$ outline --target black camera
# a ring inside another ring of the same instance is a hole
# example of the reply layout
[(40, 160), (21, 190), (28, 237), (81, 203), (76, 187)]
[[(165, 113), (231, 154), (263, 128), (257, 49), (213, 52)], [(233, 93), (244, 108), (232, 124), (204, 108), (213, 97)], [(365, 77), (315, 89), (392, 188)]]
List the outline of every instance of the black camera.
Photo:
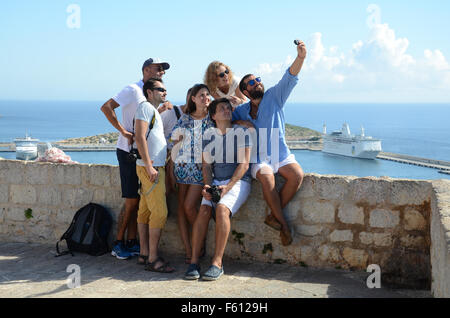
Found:
[(212, 195), (212, 200), (214, 203), (218, 203), (219, 202), (221, 198), (221, 194), (222, 190), (217, 187), (219, 186), (214, 185), (212, 186), (206, 190), (206, 191)]
[(138, 149), (134, 148), (131, 148), (129, 154), (128, 153), (128, 158), (130, 161), (131, 162), (138, 160), (136, 159), (141, 159), (141, 157), (139, 153)]

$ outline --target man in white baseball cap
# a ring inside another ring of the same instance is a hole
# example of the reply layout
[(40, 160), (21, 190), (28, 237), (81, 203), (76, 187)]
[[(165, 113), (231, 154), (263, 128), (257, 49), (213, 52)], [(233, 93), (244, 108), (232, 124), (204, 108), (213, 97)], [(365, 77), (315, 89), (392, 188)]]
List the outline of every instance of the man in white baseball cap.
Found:
[[(138, 183), (138, 178), (136, 172), (136, 162), (130, 158), (129, 153), (134, 140), (134, 132), (133, 121), (138, 105), (146, 100), (142, 90), (145, 82), (152, 78), (157, 78), (161, 79), (170, 65), (158, 58), (149, 58), (144, 63), (142, 67), (142, 80), (127, 86), (105, 103), (101, 108), (101, 110), (109, 121), (119, 132), (119, 137), (116, 151), (119, 165), (122, 193), (122, 197), (125, 198), (125, 206), (119, 217), (117, 234), (111, 254), (120, 259), (127, 259), (134, 255), (138, 255), (140, 250), (137, 239), (137, 212), (139, 204)], [(119, 122), (114, 109), (122, 105), (122, 122)], [(160, 112), (173, 106), (168, 102), (159, 108), (161, 108)], [(127, 241), (124, 239), (125, 235), (125, 231), (127, 231)]]

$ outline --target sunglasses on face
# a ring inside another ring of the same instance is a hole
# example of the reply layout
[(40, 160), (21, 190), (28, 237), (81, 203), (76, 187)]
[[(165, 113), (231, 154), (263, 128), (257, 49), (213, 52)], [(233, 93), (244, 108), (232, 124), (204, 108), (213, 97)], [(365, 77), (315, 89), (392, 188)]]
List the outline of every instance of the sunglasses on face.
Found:
[(168, 91), (164, 88), (160, 87), (157, 87), (152, 90), (156, 90), (163, 93), (164, 93)]
[(223, 72), (219, 74), (218, 73), (218, 77), (222, 78), (226, 75), (224, 74), (229, 74), (229, 70), (228, 69)]
[(261, 78), (260, 77), (256, 77), (258, 78), (253, 79), (249, 81), (248, 81), (246, 86), (248, 87), (250, 84), (250, 86), (254, 86), (257, 82), (259, 83), (261, 82)]

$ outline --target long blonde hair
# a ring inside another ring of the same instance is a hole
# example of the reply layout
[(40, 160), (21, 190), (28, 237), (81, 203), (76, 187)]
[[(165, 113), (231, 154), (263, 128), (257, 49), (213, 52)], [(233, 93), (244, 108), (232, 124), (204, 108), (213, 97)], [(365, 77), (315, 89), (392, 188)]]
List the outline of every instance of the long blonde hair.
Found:
[(228, 66), (221, 62), (217, 61), (212, 61), (209, 65), (205, 73), (204, 80), (204, 82), (208, 87), (211, 93), (216, 91), (217, 87), (217, 69), (221, 66), (225, 67), (229, 72), (228, 75), (229, 84), (231, 87), (233, 80), (233, 74), (231, 70)]

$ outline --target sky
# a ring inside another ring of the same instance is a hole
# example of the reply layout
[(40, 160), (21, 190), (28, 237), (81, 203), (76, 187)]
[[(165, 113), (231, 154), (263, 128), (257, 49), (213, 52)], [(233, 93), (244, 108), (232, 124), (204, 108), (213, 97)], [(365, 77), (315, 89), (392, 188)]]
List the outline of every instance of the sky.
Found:
[(261, 76), (266, 89), (277, 83), (297, 54), (293, 39), (305, 40), (308, 52), (298, 85), (291, 94), (288, 102), (338, 102), (397, 103), (425, 102), (450, 103), (450, 2), (414, 0), (378, 1), (349, 0), (337, 1), (305, 1), (299, 0), (259, 1), (252, 0), (204, 1), (167, 0), (163, 1), (47, 0), (24, 0), (20, 1), (1, 1), (0, 10), (0, 100), (85, 100), (106, 101), (128, 84), (140, 80), (142, 63), (149, 57), (159, 57), (170, 63), (171, 67), (164, 77), (170, 101), (183, 101), (188, 88), (203, 81), (204, 72), (211, 61), (218, 60), (228, 65), (236, 75), (241, 76), (250, 73)]

